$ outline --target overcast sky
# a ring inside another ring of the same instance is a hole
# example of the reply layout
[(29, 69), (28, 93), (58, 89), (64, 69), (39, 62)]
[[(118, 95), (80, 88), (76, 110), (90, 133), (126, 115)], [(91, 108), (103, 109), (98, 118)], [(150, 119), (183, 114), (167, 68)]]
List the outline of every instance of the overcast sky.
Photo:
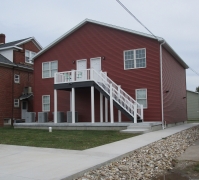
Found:
[[(118, 4), (116, 0), (30, 0), (7, 0), (0, 3), (0, 33), (6, 34), (6, 42), (12, 41), (34, 36), (40, 44), (44, 47), (56, 39), (82, 21), (87, 18), (138, 31), (148, 33), (147, 31)], [(185, 62), (193, 69), (199, 73), (199, 1), (197, 0), (120, 0), (145, 26), (157, 36), (163, 37)], [(193, 73), (190, 69), (186, 71), (187, 75), (187, 89), (195, 91), (196, 86), (199, 86), (199, 76)]]

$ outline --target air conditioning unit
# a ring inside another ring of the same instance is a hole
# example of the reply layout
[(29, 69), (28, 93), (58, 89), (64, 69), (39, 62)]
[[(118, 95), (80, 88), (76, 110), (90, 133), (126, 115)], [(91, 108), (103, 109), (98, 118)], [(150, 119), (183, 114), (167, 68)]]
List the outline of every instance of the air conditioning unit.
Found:
[(36, 122), (35, 121), (36, 113), (34, 112), (26, 112), (25, 122), (28, 123)]
[(30, 87), (24, 87), (24, 94), (31, 94), (32, 92), (32, 87), (28, 86)]
[(28, 94), (31, 94), (32, 92), (32, 87), (28, 87)]
[[(67, 111), (66, 115), (67, 113), (67, 121), (68, 123), (72, 123), (72, 111)], [(75, 112), (75, 122), (78, 122), (78, 112)]]
[[(64, 112), (57, 112), (57, 123), (65, 122), (64, 121)], [(53, 113), (53, 118), (54, 116), (54, 111)]]
[(48, 122), (48, 112), (38, 112), (38, 123), (43, 123)]

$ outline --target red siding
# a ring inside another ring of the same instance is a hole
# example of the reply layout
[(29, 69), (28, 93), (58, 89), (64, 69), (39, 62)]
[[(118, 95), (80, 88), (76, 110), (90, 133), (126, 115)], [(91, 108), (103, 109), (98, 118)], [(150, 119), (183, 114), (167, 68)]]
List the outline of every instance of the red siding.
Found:
[[(163, 88), (164, 116), (164, 120), (168, 123), (179, 122), (186, 121), (187, 119), (186, 102), (186, 98), (183, 99), (183, 97), (186, 97), (186, 73), (184, 68), (163, 48)], [(170, 91), (167, 94), (166, 91)]]
[[(58, 72), (67, 71), (72, 69), (76, 69), (76, 65), (71, 62), (81, 59), (87, 59), (87, 67), (90, 68), (90, 58), (104, 56), (106, 60), (102, 60), (102, 70), (108, 72), (109, 77), (118, 84), (134, 98), (135, 98), (135, 89), (147, 88), (148, 94), (148, 108), (144, 110), (144, 120), (149, 121), (161, 121), (160, 91), (159, 50), (159, 43), (155, 40), (148, 38), (121, 31), (90, 23), (88, 23), (57, 44), (36, 59), (34, 66), (35, 70), (34, 75), (35, 79), (34, 102), (34, 111), (38, 112), (42, 111), (42, 95), (51, 95), (51, 113), (53, 110), (53, 84), (54, 80), (53, 78), (47, 79), (42, 79), (42, 62), (58, 60)], [(146, 48), (147, 68), (127, 70), (124, 70), (123, 53), (124, 50), (137, 49), (139, 48)], [(90, 90), (78, 89), (76, 92), (76, 109), (78, 112), (81, 121), (90, 121)], [(58, 111), (65, 111), (69, 110), (69, 93), (63, 91), (61, 95), (58, 91)], [(95, 92), (96, 99), (95, 100), (96, 121), (99, 121), (99, 93)], [(115, 111), (115, 121), (117, 121), (117, 111)], [(123, 121), (128, 121), (127, 119), (123, 117)]]

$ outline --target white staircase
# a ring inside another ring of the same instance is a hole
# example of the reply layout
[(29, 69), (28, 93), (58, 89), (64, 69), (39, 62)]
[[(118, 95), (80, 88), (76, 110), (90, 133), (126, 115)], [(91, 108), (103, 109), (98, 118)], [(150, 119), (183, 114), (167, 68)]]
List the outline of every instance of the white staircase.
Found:
[(110, 100), (110, 102), (113, 101), (118, 105), (120, 105), (116, 107), (121, 107), (127, 114), (128, 112), (129, 117), (133, 117), (130, 119), (133, 120), (135, 124), (136, 122), (137, 124), (137, 118), (143, 120), (143, 105), (140, 104), (136, 101), (129, 95), (118, 85), (109, 78), (106, 73), (102, 72), (97, 72), (96, 70), (92, 69), (86, 69), (84, 70), (75, 70), (63, 72), (59, 72), (55, 73), (54, 83), (56, 84), (67, 83), (79, 82), (88, 81), (94, 81), (103, 91), (105, 93), (109, 96)]

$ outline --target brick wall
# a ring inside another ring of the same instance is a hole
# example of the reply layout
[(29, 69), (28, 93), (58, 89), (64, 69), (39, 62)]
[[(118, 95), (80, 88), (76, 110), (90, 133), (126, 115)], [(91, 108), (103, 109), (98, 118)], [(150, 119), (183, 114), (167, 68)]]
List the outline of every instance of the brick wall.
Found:
[(0, 66), (0, 126), (3, 126), (4, 120), (4, 118), (11, 118), (12, 116), (12, 109), (13, 105), (12, 96), (12, 89), (13, 75), (13, 70), (11, 68), (3, 67)]
[(38, 51), (39, 53), (39, 50), (35, 44), (31, 41), (29, 42), (28, 42), (20, 46), (20, 47), (24, 49), (20, 51), (14, 51), (14, 55), (13, 60), (14, 58), (14, 63), (25, 63), (25, 50), (29, 50), (37, 53)]

